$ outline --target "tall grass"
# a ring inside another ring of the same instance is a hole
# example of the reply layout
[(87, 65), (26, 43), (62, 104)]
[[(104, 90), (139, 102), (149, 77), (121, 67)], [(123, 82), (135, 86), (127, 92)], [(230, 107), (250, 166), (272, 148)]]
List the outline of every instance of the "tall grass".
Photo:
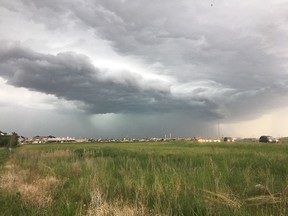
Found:
[(0, 166), (5, 163), (8, 159), (8, 153), (6, 148), (2, 147), (0, 147)]
[[(5, 167), (0, 180), (0, 211), (8, 215), (132, 215), (287, 215), (288, 181), (287, 157), (288, 149), (286, 145), (256, 144), (242, 144), (238, 143), (228, 144), (201, 144), (189, 142), (157, 143), (69, 144), (58, 145), (31, 145), (19, 147)], [(24, 190), (25, 186), (28, 190)]]

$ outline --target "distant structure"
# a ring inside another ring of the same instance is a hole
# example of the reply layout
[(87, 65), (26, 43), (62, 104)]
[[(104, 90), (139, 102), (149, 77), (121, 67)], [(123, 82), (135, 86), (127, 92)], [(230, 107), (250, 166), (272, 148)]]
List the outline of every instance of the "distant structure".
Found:
[(20, 143), (27, 144), (34, 144), (51, 143), (63, 143), (80, 142), (88, 142), (89, 140), (88, 138), (84, 138), (60, 137), (55, 137), (50, 135), (48, 136), (37, 136), (29, 138), (24, 138), (24, 140)]

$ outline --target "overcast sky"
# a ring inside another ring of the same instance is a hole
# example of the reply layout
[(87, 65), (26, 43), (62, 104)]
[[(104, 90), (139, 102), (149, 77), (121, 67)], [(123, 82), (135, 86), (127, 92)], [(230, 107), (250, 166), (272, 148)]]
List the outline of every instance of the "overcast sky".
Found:
[(151, 1), (141, 0), (0, 0), (0, 130), (8, 132), (15, 131), (24, 136), (44, 135), (90, 137), (163, 137), (171, 133), (173, 137), (182, 136), (230, 136), (255, 137), (265, 134), (288, 137), (288, 0), (155, 0)]

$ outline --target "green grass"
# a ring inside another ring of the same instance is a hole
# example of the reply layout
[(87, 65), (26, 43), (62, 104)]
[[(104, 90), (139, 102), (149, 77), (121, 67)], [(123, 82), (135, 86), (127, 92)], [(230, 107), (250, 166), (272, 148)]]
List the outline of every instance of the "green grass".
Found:
[(4, 164), (8, 159), (8, 157), (6, 148), (2, 147), (4, 148), (0, 148), (0, 166)]
[[(17, 148), (9, 160), (9, 164), (13, 164), (14, 174), (20, 173), (22, 180), (15, 183), (11, 189), (3, 183), (3, 178), (7, 179), (8, 168), (3, 174), (2, 183), (0, 199), (0, 211), (6, 215), (96, 215), (166, 215), (286, 215), (288, 210), (288, 156), (288, 146), (280, 144), (238, 143), (229, 144), (225, 143), (209, 143), (203, 144), (192, 142), (176, 142), (142, 143), (55, 144), (27, 145)], [(35, 194), (31, 194), (31, 186), (35, 187)], [(46, 196), (37, 195), (37, 190), (41, 192)], [(25, 191), (25, 187), (30, 188), (30, 192)]]

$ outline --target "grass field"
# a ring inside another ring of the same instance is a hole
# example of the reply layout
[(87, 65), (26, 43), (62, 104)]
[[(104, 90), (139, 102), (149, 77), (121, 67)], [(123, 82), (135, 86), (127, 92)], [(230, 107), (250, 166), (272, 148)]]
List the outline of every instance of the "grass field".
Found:
[(182, 142), (175, 142), (142, 143), (56, 144), (27, 145), (16, 148), (9, 159), (4, 149), (0, 149), (0, 193), (0, 212), (4, 215), (222, 215), (288, 215), (288, 144), (231, 143), (210, 143)]

